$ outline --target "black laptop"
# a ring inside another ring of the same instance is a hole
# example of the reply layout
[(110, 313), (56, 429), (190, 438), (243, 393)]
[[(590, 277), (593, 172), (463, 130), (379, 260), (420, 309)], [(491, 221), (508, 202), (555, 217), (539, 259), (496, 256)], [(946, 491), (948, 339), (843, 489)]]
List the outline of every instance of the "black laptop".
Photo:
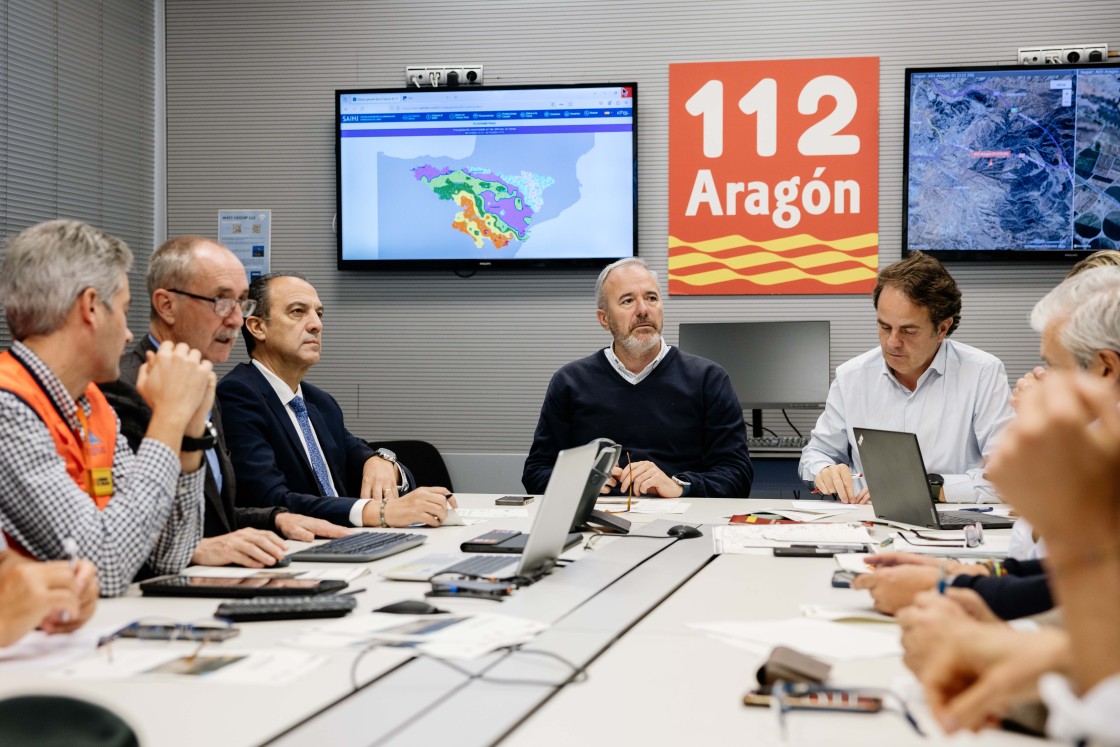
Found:
[(917, 437), (913, 433), (858, 428), (854, 428), (857, 446), (875, 514), (880, 519), (934, 529), (958, 529), (978, 522), (988, 529), (1010, 528), (1014, 521), (1007, 517), (970, 511), (938, 511), (929, 489), (926, 472)]

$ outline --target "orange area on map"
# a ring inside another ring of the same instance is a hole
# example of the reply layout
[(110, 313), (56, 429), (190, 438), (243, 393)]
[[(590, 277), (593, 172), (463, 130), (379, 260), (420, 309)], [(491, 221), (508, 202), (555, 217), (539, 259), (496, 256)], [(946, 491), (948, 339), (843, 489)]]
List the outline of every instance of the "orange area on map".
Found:
[(495, 228), (495, 220), (493, 215), (480, 215), (477, 210), (474, 196), (467, 192), (461, 192), (455, 195), (454, 200), (463, 210), (456, 214), (452, 224), (453, 228), (471, 237), (478, 249), (483, 248), (483, 239), (487, 238), (491, 240), (495, 249), (500, 249), (507, 245), (516, 236), (512, 233), (507, 233)]

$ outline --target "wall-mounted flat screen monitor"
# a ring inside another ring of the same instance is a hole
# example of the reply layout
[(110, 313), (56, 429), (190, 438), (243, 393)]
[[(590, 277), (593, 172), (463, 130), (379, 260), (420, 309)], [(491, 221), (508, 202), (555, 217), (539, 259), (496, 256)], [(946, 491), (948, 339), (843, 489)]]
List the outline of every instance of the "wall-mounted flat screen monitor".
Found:
[(336, 90), (336, 142), (338, 267), (342, 270), (597, 267), (637, 254), (637, 85), (607, 84)]
[(1073, 260), (1099, 249), (1120, 249), (1120, 65), (1104, 64), (907, 69), (904, 162), (903, 252), (919, 250), (945, 260)]
[(824, 406), (830, 385), (830, 323), (826, 321), (783, 321), (766, 322), (680, 323), (679, 346), (681, 350), (715, 361), (726, 371), (744, 409), (818, 408)]

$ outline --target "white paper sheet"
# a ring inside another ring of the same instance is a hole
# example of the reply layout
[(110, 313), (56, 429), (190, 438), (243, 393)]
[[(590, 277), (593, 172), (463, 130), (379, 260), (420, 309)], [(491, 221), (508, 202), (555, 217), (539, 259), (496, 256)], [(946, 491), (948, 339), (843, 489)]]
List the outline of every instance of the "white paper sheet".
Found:
[(631, 513), (642, 514), (660, 514), (664, 513), (673, 514), (685, 514), (692, 504), (671, 499), (665, 500), (658, 499), (643, 501), (639, 506), (633, 507)]
[(730, 638), (769, 648), (784, 645), (806, 654), (833, 661), (892, 656), (901, 654), (898, 629), (877, 626), (873, 628), (861, 625), (839, 623), (815, 619), (793, 618), (795, 619), (745, 622), (738, 621), (699, 623), (689, 626), (725, 638)]
[(815, 500), (796, 500), (791, 502), (791, 507), (795, 510), (826, 510), (838, 512), (857, 510), (860, 508), (860, 504), (845, 504), (837, 501)]
[(409, 644), (425, 655), (465, 660), (480, 657), (496, 649), (529, 641), (549, 626), (532, 620), (494, 613), (487, 613), (470, 616), (454, 615), (399, 615), (374, 613), (369, 615), (355, 616), (310, 627), (285, 642), (293, 646), (339, 648), (359, 646), (379, 641), (389, 644)]
[(896, 623), (896, 618), (877, 611), (869, 603), (862, 606), (840, 606), (813, 604), (801, 604), (800, 608), (803, 616), (807, 618), (838, 622), (843, 621), (852, 621), (875, 622)]
[(819, 524), (720, 525), (713, 529), (713, 540), (716, 554), (737, 554), (748, 548), (759, 548), (788, 547), (793, 544), (811, 544), (850, 545), (857, 549), (873, 542), (866, 528), (859, 524), (837, 523)]
[(459, 516), (465, 519), (520, 518), (528, 518), (528, 508), (502, 508), (461, 508), (457, 509)]
[(36, 630), (29, 633), (12, 645), (0, 648), (0, 667), (4, 672), (23, 670), (50, 670), (94, 651), (100, 638), (114, 631), (116, 627), (99, 630), (92, 630), (87, 626), (72, 633), (51, 635)]
[(273, 649), (250, 651), (225, 648), (219, 645), (206, 646), (196, 657), (197, 643), (173, 643), (147, 641), (129, 647), (115, 641), (111, 654), (104, 648), (92, 655), (57, 670), (52, 677), (81, 679), (160, 678), (195, 677), (211, 682), (268, 685), (280, 685), (290, 683), (326, 661), (325, 657), (307, 652)]
[(870, 555), (867, 553), (843, 553), (834, 555), (834, 559), (841, 569), (857, 574), (871, 573), (874, 570), (867, 564), (866, 560)]
[[(906, 538), (906, 534), (913, 537), (909, 532), (905, 534), (897, 533), (893, 535), (894, 542), (885, 549), (900, 552), (906, 552), (943, 557), (980, 558), (1007, 558), (1010, 548), (1011, 534), (984, 533), (984, 543), (976, 548), (963, 547), (963, 532), (956, 530), (941, 531), (933, 530), (920, 530), (923, 537), (951, 537), (960, 538), (960, 544), (953, 546), (937, 546), (933, 547), (922, 544), (911, 544)], [(914, 540), (919, 543), (922, 540)]]

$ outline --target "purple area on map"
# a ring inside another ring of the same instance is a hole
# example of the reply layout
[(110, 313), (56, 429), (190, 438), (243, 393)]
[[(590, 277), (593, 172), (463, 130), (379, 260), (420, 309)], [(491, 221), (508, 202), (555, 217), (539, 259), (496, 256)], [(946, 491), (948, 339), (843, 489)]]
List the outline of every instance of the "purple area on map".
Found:
[(419, 180), (425, 178), (429, 180), (452, 172), (451, 168), (441, 168), (430, 165), (424, 165), (415, 168), (412, 170), (415, 178)]
[[(517, 208), (517, 199), (513, 197), (498, 199), (494, 192), (489, 189), (480, 193), (483, 198), (485, 211), (498, 216), (518, 234), (519, 238), (525, 239), (528, 228), (528, 224), (533, 214), (533, 210), (521, 198), (521, 208)], [(471, 173), (474, 178), (484, 181), (496, 182), (505, 186), (510, 193), (515, 195), (519, 194), (516, 187), (506, 182), (491, 172)]]

